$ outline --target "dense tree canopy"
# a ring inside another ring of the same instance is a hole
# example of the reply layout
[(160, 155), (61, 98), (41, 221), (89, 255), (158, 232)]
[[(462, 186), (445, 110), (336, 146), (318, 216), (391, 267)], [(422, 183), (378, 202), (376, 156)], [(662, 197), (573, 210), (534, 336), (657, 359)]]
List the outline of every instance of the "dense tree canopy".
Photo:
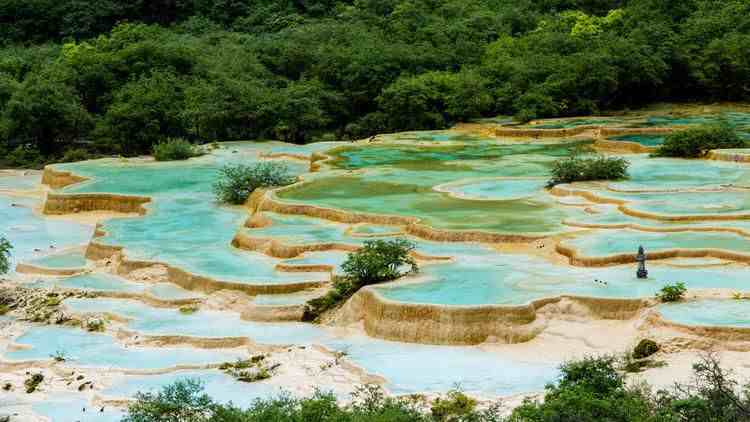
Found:
[(750, 100), (750, 4), (745, 0), (173, 0), (120, 2), (113, 0), (0, 0), (0, 150), (30, 147), (51, 158), (76, 145), (107, 153), (137, 154), (150, 152), (152, 145), (173, 136), (199, 141), (275, 138), (300, 143), (333, 138), (358, 138), (385, 131), (442, 127), (479, 116), (510, 113), (521, 119), (584, 114), (666, 100)]

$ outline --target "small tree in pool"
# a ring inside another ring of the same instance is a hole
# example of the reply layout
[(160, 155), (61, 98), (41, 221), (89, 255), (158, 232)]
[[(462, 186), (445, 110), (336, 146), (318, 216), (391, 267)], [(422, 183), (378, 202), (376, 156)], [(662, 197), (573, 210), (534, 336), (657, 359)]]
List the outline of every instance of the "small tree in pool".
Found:
[(361, 288), (367, 285), (379, 283), (396, 279), (408, 273), (418, 272), (418, 265), (410, 254), (415, 248), (414, 244), (403, 239), (366, 241), (363, 247), (356, 251), (349, 254), (346, 261), (341, 265), (346, 277), (337, 277), (334, 281), (333, 289), (321, 297), (310, 300), (306, 303), (303, 320), (308, 321), (315, 321), (325, 312), (336, 307), (352, 296)]
[(10, 242), (4, 237), (0, 237), (0, 274), (6, 274), (10, 269), (10, 258), (12, 246)]
[[(342, 264), (342, 268), (349, 279), (358, 287), (393, 280), (402, 276), (406, 273), (419, 271), (416, 262), (410, 255), (416, 246), (403, 238), (389, 241), (382, 240), (366, 241), (363, 247), (355, 252), (349, 254), (347, 260)], [(409, 267), (408, 271), (403, 272), (403, 267)]]
[(255, 189), (265, 187), (284, 186), (296, 182), (296, 177), (290, 174), (287, 166), (277, 162), (270, 161), (257, 163), (249, 166), (243, 165), (232, 166), (228, 165), (222, 168), (219, 172), (219, 180), (214, 184), (213, 189), (217, 199), (221, 202), (235, 205), (239, 205), (245, 202)]
[(668, 285), (664, 286), (656, 296), (662, 302), (676, 302), (682, 300), (687, 291), (685, 284), (681, 282), (672, 285)]

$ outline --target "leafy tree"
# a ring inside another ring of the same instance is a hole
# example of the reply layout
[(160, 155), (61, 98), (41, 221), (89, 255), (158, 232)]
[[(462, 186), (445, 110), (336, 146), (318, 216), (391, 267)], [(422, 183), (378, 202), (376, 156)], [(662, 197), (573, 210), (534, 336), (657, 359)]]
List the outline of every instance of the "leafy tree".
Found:
[(394, 280), (407, 274), (417, 272), (418, 266), (411, 253), (415, 248), (414, 244), (404, 239), (396, 239), (394, 240), (378, 240), (366, 241), (363, 246), (356, 251), (349, 253), (346, 261), (341, 265), (346, 277), (335, 278), (332, 289), (322, 296), (311, 300), (306, 303), (303, 317), (303, 321), (315, 321), (327, 311), (338, 306), (346, 301), (364, 286)]
[(236, 205), (243, 204), (256, 189), (264, 187), (275, 187), (288, 185), (296, 181), (296, 177), (290, 174), (287, 166), (283, 164), (273, 161), (267, 161), (248, 166), (244, 165), (228, 165), (219, 170), (219, 179), (215, 182), (213, 189), (217, 199), (220, 202)]
[(658, 292), (656, 296), (660, 301), (665, 303), (670, 302), (675, 302), (679, 301), (683, 299), (687, 291), (685, 284), (681, 282), (669, 285), (666, 285)]
[(61, 151), (65, 145), (86, 135), (93, 125), (91, 116), (80, 106), (80, 100), (73, 89), (62, 82), (45, 73), (37, 73), (28, 77), (13, 93), (5, 105), (2, 117), (5, 130), (5, 138), (11, 140), (15, 143), (32, 144), (44, 155), (50, 155)]
[(746, 141), (738, 136), (734, 129), (727, 125), (714, 125), (697, 127), (673, 133), (667, 136), (664, 142), (654, 154), (658, 156), (688, 158), (698, 158), (703, 157), (709, 153), (712, 149), (721, 149), (742, 148), (746, 145)]
[(153, 150), (153, 155), (156, 161), (185, 160), (200, 154), (191, 143), (181, 138), (168, 138), (167, 140), (154, 145)]
[(4, 237), (0, 237), (0, 274), (6, 274), (10, 269), (10, 259), (12, 247), (11, 243)]
[(128, 413), (122, 422), (205, 422), (210, 421), (215, 406), (213, 400), (203, 392), (203, 386), (198, 380), (188, 379), (167, 386), (157, 393), (136, 393), (135, 402), (128, 407)]
[(156, 72), (150, 75), (142, 77), (127, 84), (115, 93), (113, 103), (107, 111), (97, 130), (110, 148), (128, 155), (144, 154), (150, 152), (154, 145), (171, 137), (179, 137), (184, 135), (182, 108), (184, 97), (182, 90), (182, 82), (172, 73)]
[(549, 187), (564, 183), (569, 183), (581, 181), (610, 180), (616, 180), (626, 178), (629, 162), (623, 158), (619, 157), (613, 157), (599, 156), (591, 158), (583, 158), (575, 155), (555, 162), (551, 170), (552, 176), (548, 183)]
[[(394, 240), (377, 240), (365, 241), (363, 247), (354, 252), (348, 254), (347, 259), (341, 266), (346, 276), (360, 287), (368, 285), (396, 279), (409, 272), (418, 272), (418, 265), (410, 254), (415, 248), (414, 244), (404, 239), (396, 239)], [(406, 273), (403, 268), (407, 267)]]

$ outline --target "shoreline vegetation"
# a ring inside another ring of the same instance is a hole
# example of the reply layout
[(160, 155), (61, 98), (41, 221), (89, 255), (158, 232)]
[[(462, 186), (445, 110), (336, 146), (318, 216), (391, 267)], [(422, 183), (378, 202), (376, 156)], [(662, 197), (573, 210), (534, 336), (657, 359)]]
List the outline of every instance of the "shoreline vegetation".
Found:
[(270, 0), (223, 2), (196, 0), (176, 2), (41, 0), (32, 2), (13, 0), (0, 2), (0, 166), (39, 167), (46, 163), (115, 154), (130, 156), (146, 154), (169, 139), (182, 139), (194, 144), (236, 140), (274, 139), (301, 144), (317, 141), (362, 139), (380, 133), (444, 128), (480, 117), (510, 115), (523, 122), (539, 118), (592, 115), (602, 111), (639, 108), (656, 102), (749, 101), (750, 5), (741, 0), (694, 0), (666, 3), (659, 0), (468, 0), (387, 0), (290, 2)]
[(619, 360), (611, 356), (587, 357), (561, 365), (559, 379), (546, 387), (541, 399), (526, 399), (515, 409), (505, 409), (497, 403), (479, 406), (477, 401), (456, 389), (431, 400), (422, 395), (395, 397), (386, 395), (381, 388), (373, 385), (363, 385), (353, 393), (349, 404), (340, 404), (335, 394), (320, 391), (308, 397), (298, 398), (283, 394), (275, 398), (258, 400), (244, 410), (231, 404), (222, 404), (204, 393), (199, 381), (186, 379), (167, 386), (155, 393), (138, 393), (129, 408), (123, 422), (164, 422), (176, 420), (210, 422), (377, 422), (553, 422), (598, 422), (603, 421), (642, 422), (713, 421), (750, 421), (750, 399), (747, 385), (741, 386), (729, 371), (724, 370), (715, 355), (706, 353), (693, 366), (693, 378), (687, 383), (677, 383), (670, 389), (654, 391), (646, 384), (629, 382), (627, 372), (637, 372), (642, 366), (633, 366), (634, 356)]

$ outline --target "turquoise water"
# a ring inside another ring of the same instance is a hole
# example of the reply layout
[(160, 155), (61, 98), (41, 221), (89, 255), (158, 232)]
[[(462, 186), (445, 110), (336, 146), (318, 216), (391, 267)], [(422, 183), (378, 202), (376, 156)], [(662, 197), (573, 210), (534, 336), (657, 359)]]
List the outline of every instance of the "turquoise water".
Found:
[(260, 343), (267, 344), (321, 344), (335, 350), (346, 351), (348, 359), (369, 371), (388, 378), (388, 388), (397, 393), (411, 393), (423, 391), (449, 391), (459, 380), (466, 391), (504, 394), (537, 390), (555, 378), (557, 362), (541, 363), (521, 360), (471, 347), (456, 347), (406, 344), (379, 340), (359, 335), (340, 337), (335, 332), (316, 325), (296, 323), (262, 323), (242, 321), (233, 314), (202, 310), (190, 315), (183, 315), (172, 309), (154, 308), (129, 300), (89, 299), (68, 299), (64, 303), (76, 312), (110, 312), (135, 319), (128, 324), (129, 328), (144, 334), (172, 334), (206, 336), (247, 336)]
[(632, 230), (603, 230), (568, 241), (564, 243), (577, 249), (580, 255), (597, 257), (625, 253), (635, 253), (639, 245), (643, 245), (647, 252), (654, 252), (664, 250), (680, 248), (689, 249), (723, 249), (737, 252), (750, 253), (750, 239), (733, 233), (691, 232), (662, 233), (646, 232)]
[(272, 221), (271, 225), (263, 228), (245, 229), (247, 233), (254, 237), (265, 238), (272, 238), (286, 244), (307, 244), (330, 243), (344, 243), (357, 244), (362, 243), (348, 236), (345, 232), (351, 227), (346, 224), (341, 224), (324, 220), (301, 216), (287, 215), (266, 212), (263, 214)]
[[(214, 201), (211, 187), (221, 166), (228, 163), (250, 163), (255, 160), (260, 149), (268, 149), (266, 144), (238, 144), (212, 155), (185, 162), (160, 164), (107, 159), (60, 166), (94, 178), (88, 182), (67, 188), (65, 192), (110, 192), (153, 196), (153, 203), (148, 205), (149, 213), (144, 217), (111, 219), (102, 225), (108, 235), (98, 240), (109, 244), (125, 246), (128, 257), (169, 263), (193, 273), (223, 280), (256, 284), (280, 284), (304, 281), (327, 280), (327, 274), (291, 274), (274, 271), (278, 261), (261, 254), (237, 250), (231, 247), (231, 240), (249, 215), (244, 209), (218, 206)], [(306, 165), (295, 163), (288, 166), (296, 174), (304, 171)]]
[(89, 226), (66, 221), (46, 219), (34, 213), (33, 208), (40, 206), (37, 201), (24, 198), (10, 198), (0, 195), (0, 221), (4, 222), (0, 228), (0, 236), (6, 237), (13, 246), (11, 261), (13, 267), (19, 262), (32, 260), (59, 249), (86, 244), (93, 233), (93, 226)]
[(30, 284), (30, 287), (45, 288), (59, 287), (92, 291), (132, 293), (137, 294), (147, 294), (155, 298), (165, 300), (174, 300), (203, 297), (203, 294), (186, 290), (176, 285), (169, 283), (136, 283), (113, 275), (98, 273), (92, 273), (63, 278), (50, 278), (42, 279)]
[(0, 190), (30, 190), (39, 186), (41, 182), (41, 173), (32, 171), (21, 173), (18, 172), (8, 173), (0, 171)]
[(376, 288), (381, 295), (388, 299), (410, 303), (421, 303), (451, 305), (479, 305), (488, 304), (511, 305), (523, 304), (535, 299), (558, 296), (564, 294), (611, 298), (631, 298), (652, 296), (665, 285), (679, 281), (683, 282), (690, 288), (730, 288), (740, 290), (750, 290), (750, 268), (744, 267), (697, 268), (683, 268), (649, 264), (649, 280), (637, 280), (635, 264), (615, 267), (597, 268), (572, 267), (548, 263), (542, 259), (518, 255), (501, 254), (490, 251), (472, 250), (457, 256), (455, 263), (433, 264), (423, 267), (420, 276), (420, 282), (385, 285)]
[(750, 327), (750, 300), (734, 300), (730, 299), (720, 300), (711, 300), (708, 299), (661, 305), (657, 308), (664, 318), (682, 324), (702, 326), (717, 326)]
[(695, 114), (685, 114), (671, 115), (653, 116), (647, 117), (643, 123), (638, 124), (638, 126), (649, 127), (687, 126), (708, 124), (727, 123), (736, 127), (744, 127), (750, 125), (750, 113), (740, 112), (721, 112), (710, 114), (701, 115)]
[(32, 328), (14, 341), (19, 344), (32, 346), (31, 348), (3, 353), (6, 359), (13, 360), (46, 360), (58, 352), (63, 352), (69, 361), (73, 361), (76, 365), (92, 367), (114, 367), (126, 369), (147, 369), (168, 368), (180, 365), (199, 365), (232, 361), (245, 356), (243, 352), (222, 350), (208, 350), (185, 347), (163, 348), (137, 347), (126, 347), (119, 344), (109, 335), (89, 332), (76, 328), (67, 328), (56, 326), (43, 326)]
[(616, 136), (608, 138), (608, 140), (628, 142), (632, 142), (640, 144), (644, 146), (651, 147), (656, 147), (662, 145), (665, 139), (664, 135), (624, 135), (622, 136)]
[(505, 201), (516, 200), (533, 197), (543, 191), (547, 183), (546, 179), (497, 179), (493, 180), (485, 180), (461, 182), (455, 184), (443, 185), (439, 190), (444, 191), (465, 199), (492, 200), (501, 200)]
[(50, 418), (50, 422), (120, 422), (125, 415), (125, 411), (109, 406), (104, 406), (104, 412), (100, 411), (103, 406), (93, 406), (86, 400), (79, 396), (72, 394), (64, 394), (48, 397), (42, 402), (37, 403), (32, 406), (33, 411), (38, 414)]
[(77, 249), (75, 250), (65, 251), (61, 253), (49, 255), (29, 261), (30, 264), (40, 267), (55, 269), (77, 269), (86, 267), (87, 263), (83, 250)]
[(178, 335), (217, 338), (224, 337), (249, 337), (260, 343), (271, 344), (309, 343), (322, 336), (320, 328), (308, 324), (296, 323), (280, 323), (276, 324), (242, 321), (237, 313), (208, 310), (200, 310), (191, 314), (181, 314), (178, 309), (152, 307), (133, 300), (109, 299), (68, 299), (63, 302), (74, 313), (112, 313), (129, 318), (128, 328), (149, 335)]

